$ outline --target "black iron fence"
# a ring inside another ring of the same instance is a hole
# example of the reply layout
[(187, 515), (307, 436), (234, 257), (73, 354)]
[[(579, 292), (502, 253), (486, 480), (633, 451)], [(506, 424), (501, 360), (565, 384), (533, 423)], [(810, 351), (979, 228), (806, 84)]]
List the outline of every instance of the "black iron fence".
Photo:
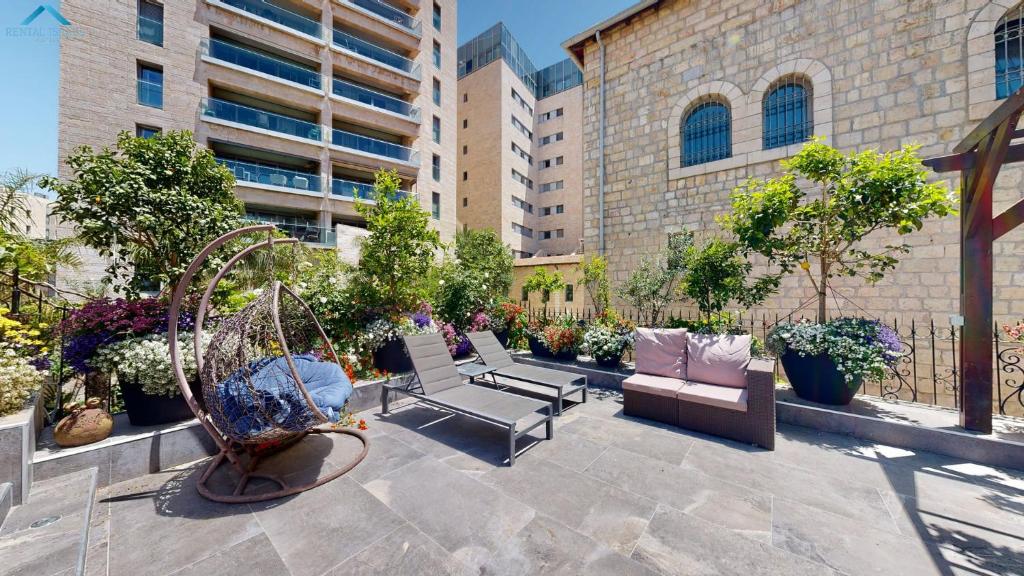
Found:
[[(861, 393), (885, 398), (955, 408), (959, 407), (960, 370), (958, 365), (961, 334), (961, 327), (954, 325), (948, 320), (944, 322), (929, 321), (925, 323), (914, 320), (904, 323), (893, 320), (884, 322), (899, 335), (902, 346), (901, 355), (882, 381), (864, 382)], [(1024, 343), (1008, 339), (998, 325), (993, 325), (994, 413), (1015, 416), (1024, 416)], [(800, 320), (804, 317), (793, 314), (748, 314), (736, 314), (730, 320), (731, 325), (764, 341), (770, 330), (780, 322)], [(527, 308), (527, 312), (531, 321), (544, 316), (566, 315), (582, 322), (590, 322), (594, 317), (594, 309), (550, 306), (546, 310), (540, 307)], [(683, 309), (661, 311), (657, 324), (664, 325), (674, 320), (696, 321), (693, 311)], [(623, 318), (637, 323), (638, 317), (636, 311), (628, 308), (616, 308), (616, 312)], [(777, 363), (776, 370), (779, 378), (786, 378)], [(631, 351), (625, 360), (632, 361)]]

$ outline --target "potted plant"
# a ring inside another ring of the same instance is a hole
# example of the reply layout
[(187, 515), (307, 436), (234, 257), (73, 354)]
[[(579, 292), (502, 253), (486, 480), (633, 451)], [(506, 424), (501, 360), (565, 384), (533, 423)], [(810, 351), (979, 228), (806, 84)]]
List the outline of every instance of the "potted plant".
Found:
[[(784, 174), (768, 180), (751, 179), (736, 189), (732, 196), (732, 212), (718, 219), (735, 236), (743, 252), (761, 254), (783, 274), (799, 269), (807, 276), (816, 294), (818, 331), (804, 327), (798, 332), (780, 326), (773, 335), (789, 381), (798, 395), (810, 400), (848, 401), (858, 385), (858, 377), (882, 377), (876, 369), (847, 371), (873, 345), (851, 346), (843, 344), (860, 338), (883, 339), (881, 333), (854, 319), (828, 322), (827, 303), (832, 278), (860, 276), (873, 284), (899, 263), (896, 255), (910, 252), (907, 243), (890, 243), (879, 248), (861, 241), (876, 232), (895, 232), (898, 237), (921, 229), (926, 218), (954, 214), (955, 198), (942, 183), (930, 183), (913, 146), (882, 154), (872, 150), (846, 155), (818, 140), (807, 144), (793, 159), (783, 162)], [(804, 342), (803, 334), (819, 336), (832, 343), (808, 348), (802, 347), (789, 356), (789, 342)], [(814, 192), (805, 191), (798, 183), (810, 182)], [(826, 378), (832, 371), (845, 373), (843, 378)]]
[(524, 307), (518, 304), (506, 300), (493, 309), (489, 316), (491, 321), (490, 328), (504, 348), (523, 348), (526, 344), (526, 335), (528, 324), (528, 316)]
[(397, 320), (380, 319), (370, 323), (363, 332), (363, 349), (371, 351), (373, 358), (373, 364), (379, 371), (390, 374), (408, 373), (413, 369), (410, 358), (402, 340), (402, 336), (435, 333), (440, 330), (431, 317), (428, 306), (415, 313), (401, 315)]
[(588, 353), (599, 366), (613, 368), (618, 367), (624, 354), (633, 344), (635, 327), (628, 322), (615, 316), (613, 311), (607, 309), (605, 313), (599, 316), (586, 330), (583, 335), (582, 350)]
[[(99, 348), (91, 364), (102, 371), (116, 375), (130, 423), (136, 426), (148, 426), (185, 420), (193, 417), (193, 413), (181, 394), (173, 372), (166, 332), (125, 339)], [(182, 361), (186, 376), (191, 382), (198, 378), (195, 356), (191, 354), (182, 354)], [(179, 342), (184, 350), (191, 346), (193, 335), (187, 332), (179, 333)]]
[(528, 344), (532, 354), (536, 356), (572, 361), (576, 359), (582, 340), (582, 332), (577, 322), (569, 316), (562, 316), (554, 319), (545, 319), (533, 323), (527, 332)]

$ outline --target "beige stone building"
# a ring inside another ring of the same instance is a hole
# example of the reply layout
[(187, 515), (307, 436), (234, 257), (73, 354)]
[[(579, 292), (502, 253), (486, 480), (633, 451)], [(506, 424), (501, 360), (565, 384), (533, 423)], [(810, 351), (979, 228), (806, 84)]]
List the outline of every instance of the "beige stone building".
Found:
[(338, 247), (349, 252), (362, 224), (354, 208), (356, 198), (369, 195), (375, 170), (395, 169), (424, 208), (431, 211), (445, 241), (455, 234), (456, 0), (196, 0), (165, 2), (154, 0), (64, 0), (60, 8), (79, 33), (61, 41), (59, 125), (60, 176), (71, 176), (64, 160), (79, 145), (111, 146), (121, 130), (146, 136), (159, 131), (188, 129), (236, 175), (238, 193), (251, 219), (276, 223), (281, 229), (313, 245)]
[(550, 313), (559, 313), (563, 312), (579, 315), (592, 311), (592, 302), (582, 282), (582, 274), (579, 270), (579, 266), (585, 257), (581, 254), (567, 254), (558, 256), (536, 256), (528, 258), (519, 258), (514, 261), (513, 282), (510, 292), (510, 297), (531, 310), (541, 310), (544, 306), (541, 293), (527, 293), (523, 287), (527, 279), (540, 268), (544, 268), (549, 272), (560, 274), (566, 285), (564, 289), (550, 295), (548, 304)]
[[(777, 175), (780, 160), (794, 154), (808, 136), (817, 135), (845, 151), (873, 148), (889, 150), (908, 144), (920, 145), (922, 157), (945, 155), (1004, 97), (1024, 82), (1021, 60), (1022, 9), (1016, 0), (827, 1), (823, 0), (647, 0), (563, 43), (583, 69), (584, 239), (587, 250), (602, 250), (609, 258), (613, 284), (621, 283), (642, 257), (663, 248), (670, 233), (686, 228), (711, 234), (718, 230), (713, 218), (727, 210), (731, 190), (745, 178)], [(926, 223), (923, 231), (903, 237), (912, 250), (883, 281), (873, 286), (857, 281), (836, 281), (838, 311), (948, 325), (948, 316), (959, 311), (959, 220), (954, 217)], [(1024, 317), (1024, 231), (1018, 229), (995, 243), (995, 314), (1000, 323)], [(787, 314), (813, 294), (808, 281), (794, 275), (764, 309)], [(1021, 198), (1022, 170), (1008, 165), (1001, 173), (995, 196), (997, 214)], [(882, 247), (893, 238), (879, 235), (866, 241)]]
[(491, 228), (522, 258), (579, 253), (582, 230), (580, 205), (582, 198), (582, 78), (576, 65), (568, 59), (538, 71), (505, 26), (499, 23), (458, 48), (458, 111), (457, 194), (459, 227), (474, 229)]

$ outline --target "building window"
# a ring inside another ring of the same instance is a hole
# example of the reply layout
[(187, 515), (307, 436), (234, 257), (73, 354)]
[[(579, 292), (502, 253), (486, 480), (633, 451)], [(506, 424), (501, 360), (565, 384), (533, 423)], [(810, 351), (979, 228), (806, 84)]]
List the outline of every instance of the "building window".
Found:
[(533, 166), (533, 159), (531, 155), (527, 153), (524, 149), (514, 142), (512, 142), (511, 147), (512, 151), (521, 158), (527, 161), (529, 165)]
[(434, 104), (440, 106), (441, 104), (441, 81), (434, 77), (433, 82), (433, 100)]
[(441, 12), (441, 7), (437, 2), (433, 2), (433, 25), (436, 30), (439, 31), (441, 30), (441, 19), (442, 21)]
[(462, 151), (463, 155), (469, 154), (468, 153), (468, 145), (463, 145)]
[(542, 184), (540, 188), (540, 192), (543, 193), (553, 191), (560, 190), (564, 188), (564, 180), (552, 182)]
[(813, 134), (813, 121), (811, 117), (810, 95), (803, 82), (797, 79), (790, 78), (782, 81), (769, 90), (763, 101), (763, 148), (768, 149), (786, 146), (808, 140)]
[(564, 108), (561, 107), (554, 110), (546, 112), (538, 116), (538, 123), (543, 123), (555, 118), (562, 117), (564, 114)]
[(682, 166), (692, 166), (731, 157), (731, 112), (725, 104), (715, 101), (708, 101), (697, 106), (685, 117), (680, 127), (681, 148), (683, 152), (681, 160)]
[(468, 179), (468, 171), (464, 171), (462, 174), (462, 179), (463, 181), (467, 181)]
[(520, 224), (513, 222), (512, 225), (513, 232), (517, 233), (525, 237), (533, 238), (533, 230)]
[[(521, 290), (521, 301), (528, 301), (529, 297), (529, 293), (525, 287), (524, 286)], [(522, 252), (520, 255), (521, 257), (525, 257)]]
[(435, 41), (433, 43), (433, 62), (435, 67), (439, 69), (441, 68), (441, 46), (439, 42)]
[(163, 84), (163, 74), (160, 68), (148, 65), (139, 64), (137, 70), (137, 99), (139, 104), (146, 106), (157, 108), (163, 108), (163, 98), (162, 94)]
[(464, 93), (463, 96), (463, 100), (461, 100), (465, 103), (468, 102), (468, 93)]
[(137, 36), (139, 40), (158, 46), (163, 46), (163, 25), (164, 17), (162, 5), (146, 0), (139, 0), (138, 5)]
[(511, 119), (512, 126), (520, 131), (523, 135), (532, 140), (532, 132), (525, 124), (520, 121), (512, 114)]
[(512, 195), (512, 205), (517, 208), (524, 210), (524, 211), (533, 214), (533, 205), (516, 196)]
[(512, 87), (511, 92), (512, 99), (522, 107), (532, 116), (533, 114), (533, 107)]
[(439, 182), (441, 178), (441, 157), (436, 154), (432, 154), (432, 176), (434, 180)]
[(441, 119), (434, 115), (432, 125), (432, 135), (434, 143), (441, 143)]
[(156, 135), (161, 133), (161, 129), (157, 127), (153, 127), (144, 125), (140, 125), (136, 124), (136, 136), (142, 138), (150, 138)]
[(462, 200), (462, 205), (463, 207), (467, 207), (468, 205), (468, 197), (463, 197)]
[(468, 127), (468, 119), (463, 119), (462, 125), (463, 129), (469, 128)]
[(513, 179), (520, 183), (524, 185), (529, 189), (533, 189), (533, 181), (513, 168), (512, 171), (512, 175)]
[(994, 33), (996, 66), (996, 99), (1004, 99), (1024, 85), (1024, 54), (1022, 54), (1022, 36), (1024, 20), (1024, 7), (1018, 7), (1005, 17), (996, 28)]
[(556, 205), (556, 211), (555, 209), (556, 214), (560, 214), (564, 213), (564, 205)]
[(440, 193), (433, 192), (431, 202), (431, 213), (434, 220), (440, 220), (441, 214), (441, 197)]
[(560, 132), (542, 137), (539, 143), (542, 146), (555, 142), (562, 141), (564, 138), (564, 132)]
[(574, 285), (568, 283), (565, 287), (565, 302), (574, 302)]
[(559, 166), (564, 164), (564, 156), (560, 156), (542, 161), (540, 165), (540, 169), (544, 169), (549, 168), (553, 166)]

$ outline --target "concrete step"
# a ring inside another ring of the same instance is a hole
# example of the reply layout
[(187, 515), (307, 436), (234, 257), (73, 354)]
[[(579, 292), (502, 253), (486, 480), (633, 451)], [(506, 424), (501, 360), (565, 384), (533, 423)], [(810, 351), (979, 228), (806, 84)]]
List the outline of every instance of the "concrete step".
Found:
[(85, 572), (86, 558), (90, 543), (90, 532), (97, 486), (97, 468), (92, 468), (33, 483), (28, 502), (11, 509), (0, 529), (0, 576), (17, 575), (50, 576), (83, 576)]

